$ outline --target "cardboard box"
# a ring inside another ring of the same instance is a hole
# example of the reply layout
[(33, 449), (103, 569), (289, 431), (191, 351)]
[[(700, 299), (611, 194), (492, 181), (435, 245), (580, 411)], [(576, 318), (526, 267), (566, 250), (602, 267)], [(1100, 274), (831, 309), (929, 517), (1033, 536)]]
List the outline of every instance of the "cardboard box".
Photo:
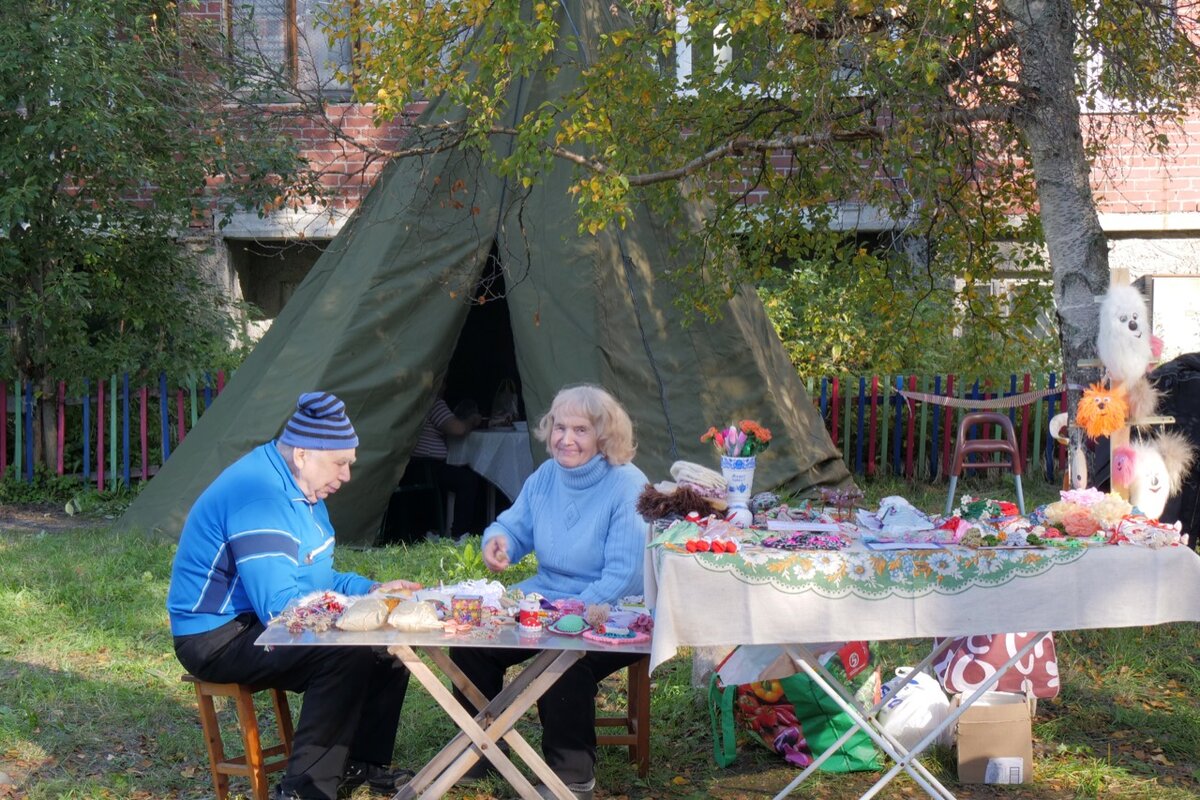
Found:
[[(957, 723), (958, 778), (961, 783), (983, 783), (1002, 784), (1032, 782), (1032, 734), (1033, 698), (1015, 693), (988, 692), (962, 714)], [(956, 695), (953, 707), (957, 707), (963, 699), (961, 695)]]

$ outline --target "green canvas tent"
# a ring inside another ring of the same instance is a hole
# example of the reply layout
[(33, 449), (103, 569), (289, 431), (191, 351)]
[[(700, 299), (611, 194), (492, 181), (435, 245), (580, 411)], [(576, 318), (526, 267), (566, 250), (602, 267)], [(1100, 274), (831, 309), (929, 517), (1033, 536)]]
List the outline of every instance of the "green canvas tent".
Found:
[[(247, 360), (119, 522), (122, 527), (178, 535), (191, 503), (219, 472), (254, 446), (276, 436), (302, 391), (331, 390), (344, 400), (361, 439), (353, 479), (328, 501), (340, 540), (369, 545), (458, 343), (470, 308), (461, 297), (482, 275), (491, 257), (499, 256), (522, 398), (529, 420), (538, 420), (559, 387), (590, 381), (607, 387), (631, 412), (639, 445), (635, 462), (652, 481), (667, 479), (670, 465), (679, 458), (717, 467), (715, 452), (698, 438), (708, 427), (753, 417), (774, 431), (774, 442), (759, 460), (755, 489), (782, 487), (797, 491), (850, 482), (850, 477), (752, 288), (739, 291), (716, 322), (686, 321), (673, 302), (679, 290), (663, 277), (691, 257), (687, 230), (660, 222), (648, 208), (639, 208), (624, 230), (612, 226), (596, 235), (579, 234), (569, 193), (570, 167), (561, 163), (533, 189), (515, 189), (487, 171), (477, 153), (457, 150), (389, 163), (366, 199), (315, 265)], [(605, 4), (563, 2), (558, 13), (573, 15), (562, 35), (578, 36), (581, 51), (622, 21)], [(575, 49), (560, 48), (561, 69), (549, 80), (542, 72), (522, 82), (514, 105), (513, 116), (569, 89)], [(434, 103), (423, 119), (442, 119), (447, 114)], [(546, 458), (544, 444), (532, 442), (535, 463)]]

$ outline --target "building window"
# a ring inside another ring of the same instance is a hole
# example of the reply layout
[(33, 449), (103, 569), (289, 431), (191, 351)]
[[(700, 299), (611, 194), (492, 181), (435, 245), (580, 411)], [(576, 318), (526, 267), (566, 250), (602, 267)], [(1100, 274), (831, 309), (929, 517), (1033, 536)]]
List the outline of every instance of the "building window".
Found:
[(326, 3), (321, 0), (226, 0), (230, 40), (240, 53), (261, 69), (264, 81), (273, 75), (282, 78), (289, 84), (305, 91), (319, 90), (325, 93), (348, 93), (349, 85), (337, 79), (337, 72), (348, 73), (351, 63), (351, 46), (345, 41), (331, 42), (318, 23), (319, 15)]
[(693, 31), (686, 10), (682, 7), (676, 11), (675, 25), (679, 38), (674, 61), (675, 77), (681, 92), (687, 94), (694, 92), (697, 85), (717, 82), (736, 87), (746, 93), (756, 93), (763, 89), (762, 81), (769, 75), (774, 46), (759, 29), (752, 29), (733, 34), (722, 22), (711, 30)]

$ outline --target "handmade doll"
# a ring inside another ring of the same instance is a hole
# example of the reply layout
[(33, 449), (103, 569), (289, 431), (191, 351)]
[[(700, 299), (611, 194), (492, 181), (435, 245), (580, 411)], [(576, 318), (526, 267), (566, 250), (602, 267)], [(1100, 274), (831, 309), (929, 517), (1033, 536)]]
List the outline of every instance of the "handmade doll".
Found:
[(1099, 327), (1097, 346), (1099, 356), (1113, 382), (1131, 384), (1144, 376), (1152, 358), (1150, 321), (1145, 303), (1140, 292), (1130, 285), (1116, 284), (1109, 287), (1100, 306)]
[(1156, 520), (1162, 515), (1168, 498), (1179, 492), (1194, 458), (1194, 449), (1187, 439), (1178, 434), (1167, 432), (1145, 441), (1135, 442), (1117, 449), (1113, 456), (1112, 479), (1114, 485), (1127, 488), (1130, 501), (1137, 510), (1149, 519)]

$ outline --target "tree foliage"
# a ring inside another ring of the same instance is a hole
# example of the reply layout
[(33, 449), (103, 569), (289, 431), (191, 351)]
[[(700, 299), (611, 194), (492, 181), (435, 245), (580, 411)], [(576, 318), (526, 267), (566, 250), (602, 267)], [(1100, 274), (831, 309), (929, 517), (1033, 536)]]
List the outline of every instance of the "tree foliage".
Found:
[[(417, 156), (453, 147), (473, 147), (486, 154), (492, 168), (526, 186), (538, 181), (556, 159), (575, 165), (574, 194), (582, 232), (623, 224), (639, 202), (671, 210), (682, 196), (705, 200), (709, 211), (703, 235), (709, 259), (681, 277), (687, 302), (711, 314), (734, 283), (770, 284), (769, 298), (797, 330), (827, 327), (829, 335), (809, 337), (815, 348), (845, 338), (840, 365), (913, 358), (943, 345), (950, 330), (967, 334), (955, 344), (966, 363), (984, 366), (1046, 356), (1043, 321), (1050, 309), (1050, 284), (1061, 294), (1063, 275), (1081, 265), (1047, 263), (1038, 182), (1056, 180), (1030, 151), (1032, 119), (1051, 95), (1067, 121), (1056, 135), (1069, 142), (1078, 123), (1077, 96), (1085, 108), (1126, 108), (1119, 127), (1153, 150), (1195, 98), (1200, 71), (1192, 34), (1197, 10), (1189, 4), (1159, 0), (1053, 0), (1043, 3), (966, 0), (632, 0), (624, 4), (532, 0), (515, 4), (477, 0), (334, 0), (325, 21), (333, 33), (355, 43), (354, 92), (384, 120), (400, 114), (414, 101), (441, 96), (455, 112), (424, 126), (397, 156)], [(1028, 32), (1047, 30), (1066, 49), (1065, 105), (1034, 72)], [(910, 258), (845, 245), (863, 209), (882, 217)], [(512, 99), (524, 80), (553, 81), (565, 70), (581, 74), (557, 98), (514, 120)], [(1077, 163), (1103, 150), (1103, 131), (1093, 131), (1089, 151), (1063, 152)], [(605, 31), (595, 43), (577, 34), (586, 27)], [(782, 283), (804, 298), (788, 302)]]
[[(228, 347), (231, 330), (230, 308), (200, 276), (188, 250), (175, 243), (191, 222), (227, 213), (238, 204), (261, 205), (288, 191), (304, 168), (291, 142), (267, 122), (238, 106), (221, 103), (228, 86), (237, 83), (218, 31), (188, 24), (169, 0), (19, 0), (0, 7), (0, 289), (9, 335), (0, 342), (4, 362), (26, 379), (104, 374), (121, 370), (182, 370), (210, 365)], [(302, 182), (290, 191), (306, 191)]]
[(212, 282), (203, 280), (191, 245), (180, 244), (193, 221), (207, 229), (239, 206), (260, 208), (317, 193), (293, 142), (273, 120), (244, 102), (228, 102), (246, 82), (237, 61), (229, 58), (223, 31), (180, 16), (174, 0), (14, 0), (0, 5), (0, 311), (6, 336), (0, 337), (0, 374), (32, 382), (37, 396), (35, 458), (50, 459), (56, 442), (53, 380), (169, 370), (177, 375), (230, 363), (236, 330), (234, 310)]

